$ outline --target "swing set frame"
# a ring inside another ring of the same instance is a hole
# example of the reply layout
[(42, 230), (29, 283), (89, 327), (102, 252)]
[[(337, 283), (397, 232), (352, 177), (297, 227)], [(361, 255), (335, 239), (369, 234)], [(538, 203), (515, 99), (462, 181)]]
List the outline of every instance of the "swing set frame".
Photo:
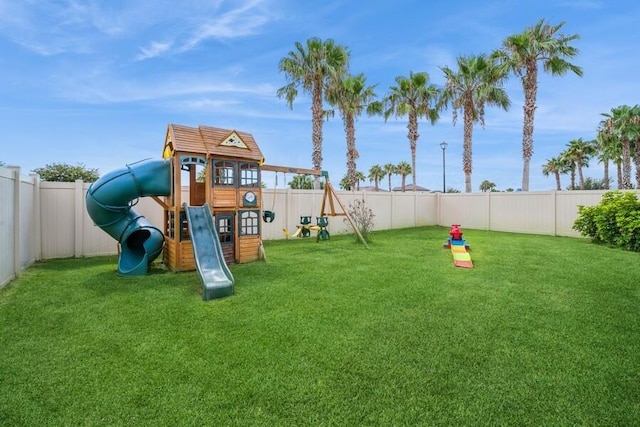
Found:
[[(279, 172), (286, 174), (288, 173), (300, 175), (309, 175), (317, 177), (324, 177), (325, 183), (320, 216), (345, 216), (358, 237), (365, 247), (369, 248), (368, 244), (357, 227), (355, 223), (340, 199), (337, 194), (329, 179), (328, 172), (312, 169), (262, 164), (260, 167), (262, 171)], [(336, 204), (338, 205), (341, 210), (336, 210)]]

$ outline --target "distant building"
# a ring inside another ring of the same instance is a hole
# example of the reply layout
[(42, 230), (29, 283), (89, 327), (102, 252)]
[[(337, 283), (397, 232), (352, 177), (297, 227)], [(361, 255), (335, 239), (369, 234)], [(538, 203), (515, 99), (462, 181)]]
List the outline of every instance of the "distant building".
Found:
[(389, 191), (379, 186), (377, 190), (376, 190), (375, 186), (360, 186), (359, 189), (359, 191), (366, 191), (377, 192), (375, 191), (382, 192), (387, 192)]
[[(429, 192), (431, 191), (427, 188), (417, 185), (410, 184), (406, 184), (405, 187), (405, 191), (414, 191), (425, 192)], [(403, 187), (399, 186), (393, 188), (392, 191), (396, 191), (401, 192)]]

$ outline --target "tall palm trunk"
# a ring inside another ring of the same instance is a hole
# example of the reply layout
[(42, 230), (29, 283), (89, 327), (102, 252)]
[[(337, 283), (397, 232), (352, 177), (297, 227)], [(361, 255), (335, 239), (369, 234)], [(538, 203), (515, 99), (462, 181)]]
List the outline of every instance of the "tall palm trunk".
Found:
[(617, 187), (618, 189), (622, 189), (623, 188), (622, 185), (623, 180), (622, 175), (622, 170), (621, 161), (616, 161), (616, 165), (617, 181)]
[(523, 136), (522, 146), (523, 166), (522, 191), (529, 191), (529, 179), (530, 163), (533, 153), (533, 142), (534, 120), (536, 107), (537, 89), (537, 64), (535, 61), (527, 66), (527, 72), (523, 79), (525, 98), (523, 109), (524, 111)]
[[(313, 168), (318, 171), (321, 171), (322, 167), (322, 160), (323, 124), (324, 119), (323, 114), (322, 89), (321, 85), (315, 85), (313, 89), (312, 100), (312, 143), (313, 147), (312, 152), (312, 158)], [(314, 180), (314, 189), (320, 189), (320, 184), (319, 177), (316, 176)]]
[(356, 141), (355, 134), (354, 116), (350, 114), (345, 114), (344, 119), (344, 127), (346, 136), (347, 150), (346, 156), (347, 158), (347, 179), (352, 190), (356, 185), (357, 178), (356, 177), (356, 159), (359, 157), (355, 145)]
[(472, 172), (472, 145), (473, 123), (473, 105), (466, 105), (463, 111), (464, 138), (463, 145), (463, 170), (465, 174), (465, 191), (468, 193), (472, 192), (471, 176)]
[(408, 123), (407, 127), (408, 131), (408, 138), (410, 142), (411, 158), (412, 175), (413, 187), (415, 191), (416, 185), (416, 153), (417, 141), (419, 137), (418, 128), (418, 123), (416, 111), (412, 110), (408, 116)]
[(634, 159), (635, 167), (636, 187), (638, 189), (640, 189), (640, 139), (638, 139), (634, 141)]
[(622, 189), (631, 189), (631, 165), (630, 142), (627, 137), (623, 137), (621, 143), (622, 141)]
[(604, 178), (603, 176), (604, 182), (604, 187), (607, 191), (608, 190), (610, 186), (609, 183), (609, 162), (610, 161), (606, 160), (603, 162), (604, 166)]
[(571, 190), (575, 190), (576, 188), (576, 168), (575, 163), (572, 163), (571, 166), (570, 172), (571, 182), (570, 186)]
[(556, 182), (557, 190), (557, 191), (561, 191), (562, 190), (561, 186), (561, 182), (560, 175), (559, 171), (556, 170), (554, 173)]
[(584, 190), (584, 178), (583, 174), (582, 163), (583, 161), (581, 157), (578, 157), (576, 161), (577, 165), (579, 182), (579, 188), (580, 190)]

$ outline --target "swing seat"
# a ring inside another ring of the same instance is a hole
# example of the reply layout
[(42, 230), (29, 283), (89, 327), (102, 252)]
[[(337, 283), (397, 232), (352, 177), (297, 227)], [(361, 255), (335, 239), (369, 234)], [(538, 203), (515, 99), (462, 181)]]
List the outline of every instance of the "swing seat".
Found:
[(263, 218), (264, 222), (270, 223), (274, 221), (275, 217), (275, 212), (267, 210), (266, 210), (264, 211), (263, 212)]

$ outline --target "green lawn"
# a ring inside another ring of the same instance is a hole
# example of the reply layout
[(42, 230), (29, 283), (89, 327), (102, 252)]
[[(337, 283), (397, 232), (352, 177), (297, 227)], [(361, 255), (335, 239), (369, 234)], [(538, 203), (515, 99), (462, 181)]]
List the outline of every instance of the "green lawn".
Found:
[(449, 232), (446, 228), (426, 227), (373, 233), (369, 251), (350, 236), (338, 236), (317, 244), (314, 238), (264, 243), (269, 261), (231, 266), (236, 282), (236, 296), (204, 302), (196, 273), (170, 273), (158, 265), (144, 278), (118, 278), (115, 257), (57, 260), (38, 263), (0, 292), (0, 426), (126, 425), (305, 426), (526, 425), (640, 425), (640, 254), (590, 244), (589, 240), (463, 230), (471, 246), (475, 269), (453, 268), (450, 252), (441, 248)]

